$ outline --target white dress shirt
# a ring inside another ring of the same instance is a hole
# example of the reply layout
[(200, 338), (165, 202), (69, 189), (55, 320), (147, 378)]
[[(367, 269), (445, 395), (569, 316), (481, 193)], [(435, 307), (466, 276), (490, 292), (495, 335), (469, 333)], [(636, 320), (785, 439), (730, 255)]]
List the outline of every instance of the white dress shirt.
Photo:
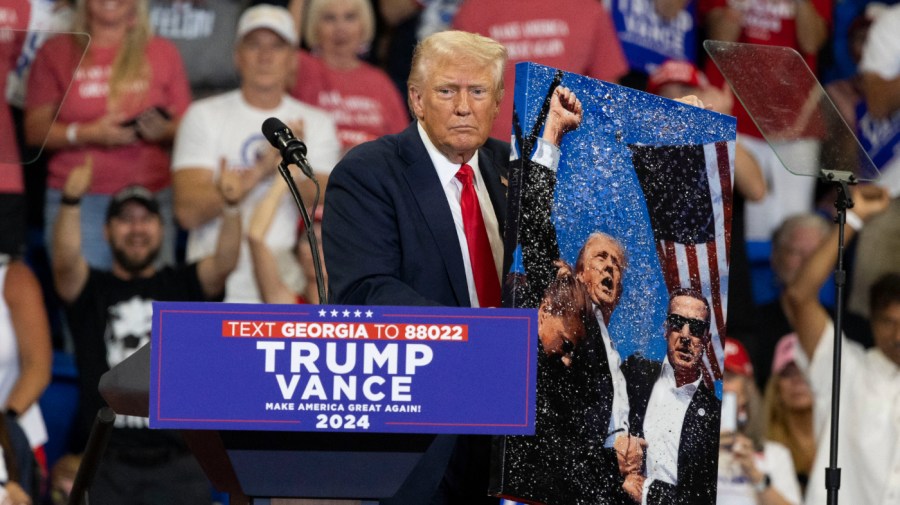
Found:
[[(460, 199), (463, 184), (455, 177), (462, 164), (452, 162), (437, 149), (431, 141), (421, 124), (417, 123), (418, 131), (439, 178), (447, 199), (454, 222), (464, 265), (471, 307), (479, 307), (477, 294), (463, 222)], [(479, 168), (477, 151), (466, 163), (472, 167), (474, 174), (474, 185), (485, 225), (499, 282), (503, 256), (503, 243), (497, 218)]]
[(608, 430), (608, 436), (604, 443), (604, 447), (611, 448), (617, 436), (628, 434), (629, 402), (627, 394), (627, 385), (624, 375), (621, 370), (622, 359), (610, 337), (602, 313), (598, 307), (594, 306), (594, 312), (601, 331), (602, 339), (606, 353), (613, 386), (613, 399)]
[[(439, 178), (447, 199), (454, 222), (463, 260), (471, 306), (475, 308), (479, 306), (463, 222), (460, 201), (462, 183), (455, 177), (462, 164), (450, 161), (430, 140), (421, 123), (417, 123), (418, 131)], [(478, 152), (465, 162), (472, 167), (474, 174), (474, 185), (487, 232), (498, 279), (500, 281), (503, 257), (503, 241), (497, 218), (479, 168)], [(531, 160), (555, 171), (557, 169), (561, 153), (558, 147), (539, 138)], [(517, 153), (511, 150), (511, 160), (516, 159)]]
[(654, 383), (644, 419), (644, 437), (648, 444), (645, 455), (646, 460), (647, 478), (644, 484), (642, 502), (646, 503), (647, 496), (651, 483), (657, 480), (673, 485), (678, 484), (678, 456), (684, 419), (693, 396), (699, 386), (701, 378), (678, 387), (674, 375), (674, 370), (666, 357), (663, 362), (658, 379)]

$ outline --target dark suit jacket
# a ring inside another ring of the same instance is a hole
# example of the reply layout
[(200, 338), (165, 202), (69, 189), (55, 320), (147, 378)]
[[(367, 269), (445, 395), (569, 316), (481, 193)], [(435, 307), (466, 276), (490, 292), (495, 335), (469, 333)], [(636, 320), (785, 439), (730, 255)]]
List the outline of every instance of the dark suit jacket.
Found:
[[(339, 304), (380, 305), (423, 305), (470, 306), (462, 254), (444, 190), (414, 122), (402, 132), (360, 145), (350, 151), (335, 168), (329, 179), (323, 222), (323, 246), (329, 277), (329, 302)], [(485, 436), (438, 436), (420, 464), (394, 498), (382, 502), (401, 505), (416, 504), (497, 503), (486, 496), (490, 455), (490, 438)], [(506, 199), (501, 177), (505, 177), (509, 158), (509, 145), (490, 138), (478, 153), (479, 168), (501, 230), (504, 225)]]
[[(503, 461), (501, 480), (491, 486), (506, 495), (528, 498), (550, 505), (570, 505), (575, 503), (606, 504), (623, 503), (622, 480), (614, 451), (603, 447), (607, 435), (613, 399), (613, 385), (601, 330), (593, 312), (584, 315), (587, 337), (579, 348), (571, 367), (562, 366), (558, 358), (549, 358), (539, 348), (536, 434), (528, 437), (505, 437), (502, 453)], [(517, 214), (508, 216), (505, 246), (507, 254), (520, 246), (525, 278), (508, 285), (505, 294), (506, 303), (516, 307), (537, 308), (547, 287), (556, 275), (554, 263), (560, 256), (556, 230), (551, 218), (556, 179), (554, 170), (534, 163), (526, 157), (511, 164), (510, 198), (518, 199)]]
[[(682, 427), (678, 458), (678, 484), (674, 487), (662, 482), (653, 482), (648, 495), (648, 504), (714, 505), (716, 500), (715, 490), (716, 486), (721, 402), (702, 380), (700, 386), (694, 394), (687, 410)], [(621, 366), (627, 382), (630, 407), (630, 431), (637, 436), (644, 437), (643, 423), (654, 384), (658, 378), (662, 363), (633, 354)]]
[[(342, 304), (470, 306), (462, 255), (449, 206), (435, 169), (419, 136), (415, 122), (402, 132), (360, 145), (350, 151), (335, 168), (329, 179), (323, 222), (323, 247), (329, 276), (330, 302)], [(504, 225), (506, 199), (501, 177), (506, 175), (510, 145), (490, 138), (478, 152), (479, 167), (501, 229)]]
[(575, 355), (571, 366), (565, 367), (557, 357), (550, 357), (538, 348), (537, 406), (536, 432), (534, 436), (508, 436), (504, 440), (502, 483), (494, 483), (496, 488), (505, 495), (525, 498), (549, 505), (589, 504), (594, 505), (619, 505), (627, 502), (622, 489), (623, 477), (619, 474), (617, 458), (613, 450), (602, 447), (607, 436), (612, 400), (612, 387), (608, 364), (596, 319), (590, 313), (585, 320), (588, 337)]

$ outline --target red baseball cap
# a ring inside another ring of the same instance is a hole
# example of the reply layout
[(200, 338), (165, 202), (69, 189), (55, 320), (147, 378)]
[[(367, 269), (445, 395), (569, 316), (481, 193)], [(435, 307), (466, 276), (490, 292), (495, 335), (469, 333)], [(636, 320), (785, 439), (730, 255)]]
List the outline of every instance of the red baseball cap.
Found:
[(691, 62), (680, 60), (667, 60), (654, 71), (649, 77), (647, 88), (647, 93), (657, 94), (662, 86), (672, 83), (678, 83), (700, 88), (705, 88), (709, 86), (709, 82), (703, 73), (698, 70)]
[(753, 367), (748, 353), (744, 346), (737, 340), (730, 337), (726, 337), (724, 347), (724, 367), (726, 371), (749, 377), (753, 377)]

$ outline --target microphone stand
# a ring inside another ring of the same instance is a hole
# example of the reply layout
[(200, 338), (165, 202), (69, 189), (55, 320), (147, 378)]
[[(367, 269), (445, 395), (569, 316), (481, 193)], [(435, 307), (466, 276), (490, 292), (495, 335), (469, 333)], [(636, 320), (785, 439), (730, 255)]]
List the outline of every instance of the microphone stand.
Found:
[(838, 433), (840, 398), (840, 387), (843, 322), (844, 306), (843, 308), (844, 289), (846, 282), (846, 272), (843, 267), (845, 234), (846, 211), (854, 206), (849, 190), (849, 185), (858, 183), (855, 176), (849, 172), (822, 170), (823, 179), (835, 185), (837, 192), (835, 204), (837, 215), (835, 219), (839, 230), (837, 265), (834, 273), (836, 300), (834, 315), (834, 343), (832, 373), (830, 447), (829, 465), (825, 470), (825, 485), (827, 492), (827, 505), (837, 505), (841, 476), (841, 469), (837, 466), (838, 452)]
[[(319, 253), (318, 241), (313, 226), (313, 222), (303, 201), (296, 184), (284, 160), (278, 166), (278, 170), (282, 177), (285, 181), (296, 204), (299, 210), (305, 226), (306, 237), (310, 246), (316, 279), (319, 300), (319, 304), (326, 304), (327, 300), (322, 263)], [(320, 194), (320, 187), (318, 182), (309, 169), (309, 178), (315, 185), (316, 191), (313, 203), (313, 209), (317, 208)]]

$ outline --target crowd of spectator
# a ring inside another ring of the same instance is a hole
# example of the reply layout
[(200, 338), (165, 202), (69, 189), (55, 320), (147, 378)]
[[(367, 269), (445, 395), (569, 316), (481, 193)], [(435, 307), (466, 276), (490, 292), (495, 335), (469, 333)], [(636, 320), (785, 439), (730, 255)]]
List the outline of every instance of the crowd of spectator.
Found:
[[(807, 128), (801, 136), (775, 146), (812, 172), (828, 167), (835, 149), (865, 149), (883, 175), (868, 191), (854, 191), (858, 209), (846, 220), (850, 236), (848, 313), (843, 323), (857, 377), (847, 384), (859, 421), (843, 438), (850, 461), (870, 474), (862, 484), (845, 475), (844, 486), (853, 503), (897, 503), (900, 499), (896, 442), (864, 456), (862, 448), (900, 438), (898, 424), (875, 415), (878, 391), (887, 406), (897, 403), (897, 377), (900, 371), (900, 294), (900, 5), (857, 0), (577, 0), (504, 2), (483, 0), (5, 0), (0, 6), (0, 87), (8, 99), (0, 108), (0, 383), (1, 495), (16, 503), (62, 502), (100, 400), (96, 390), (99, 376), (149, 339), (149, 300), (219, 300), (254, 303), (319, 303), (310, 249), (297, 210), (276, 170), (280, 157), (259, 131), (264, 119), (282, 118), (308, 146), (310, 163), (324, 191), (331, 170), (354, 145), (403, 130), (412, 119), (405, 103), (412, 46), (431, 33), (449, 28), (482, 33), (507, 46), (506, 90), (491, 136), (510, 139), (515, 62), (531, 61), (673, 98), (694, 94), (719, 112), (737, 116), (735, 191), (724, 390), (737, 398), (737, 424), (721, 435), (720, 504), (820, 504), (827, 449), (828, 365), (831, 298), (818, 296), (835, 259), (831, 188), (789, 173), (700, 45), (705, 38), (795, 48), (822, 83), (862, 146), (830, 146), (822, 129)], [(206, 484), (181, 441), (148, 434), (143, 421), (122, 419), (98, 479), (107, 484), (106, 503), (127, 503), (128, 496), (114, 495), (123, 481), (147, 490), (172, 475), (184, 476), (180, 498), (205, 495)], [(74, 357), (80, 377), (81, 410), (66, 443), (69, 457), (44, 452), (49, 436), (38, 401), (51, 379), (53, 352)], [(297, 172), (301, 192), (309, 203), (317, 188)], [(321, 208), (310, 209), (314, 233), (321, 236)], [(748, 248), (767, 251), (762, 260), (748, 257)], [(755, 274), (758, 270), (772, 271), (771, 281)]]

